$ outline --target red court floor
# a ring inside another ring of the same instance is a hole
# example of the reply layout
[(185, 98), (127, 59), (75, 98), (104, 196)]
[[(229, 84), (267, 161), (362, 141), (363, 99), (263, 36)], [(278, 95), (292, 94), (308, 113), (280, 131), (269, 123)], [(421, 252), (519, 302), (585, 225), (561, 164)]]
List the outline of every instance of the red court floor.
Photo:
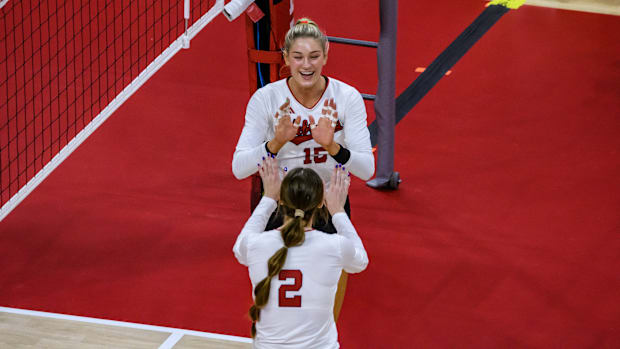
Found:
[[(351, 189), (352, 218), (369, 251), (370, 265), (364, 273), (350, 277), (338, 330), (343, 348), (553, 348), (620, 348), (620, 46), (620, 17), (525, 6), (504, 16), (396, 128), (396, 169), (404, 180), (397, 192), (374, 191), (357, 179)], [(236, 181), (231, 172), (232, 153), (241, 129), (248, 96), (244, 20), (231, 23), (220, 16), (192, 41), (190, 50), (180, 52), (41, 184), (0, 225), (0, 306), (29, 309), (238, 335), (249, 336), (250, 285), (245, 268), (237, 264), (230, 248), (249, 213), (249, 181)], [(400, 2), (397, 93), (417, 78), (416, 67), (425, 67), (485, 9), (483, 1)], [(295, 1), (295, 14), (313, 17), (330, 35), (378, 40), (378, 1)], [(357, 86), (361, 92), (373, 93), (376, 87), (376, 58), (374, 50), (332, 44), (326, 73)], [(372, 104), (368, 104), (369, 120), (374, 119)]]

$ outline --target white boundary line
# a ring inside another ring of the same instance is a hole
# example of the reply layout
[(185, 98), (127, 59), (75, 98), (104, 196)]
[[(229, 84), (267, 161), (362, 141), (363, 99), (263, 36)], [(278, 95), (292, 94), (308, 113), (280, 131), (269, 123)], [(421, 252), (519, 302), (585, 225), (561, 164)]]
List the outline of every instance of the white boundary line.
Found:
[(3, 0), (1, 1), (0, 2), (0, 9), (5, 6), (6, 2), (7, 4), (9, 0)]
[(183, 334), (179, 332), (173, 332), (166, 340), (165, 342), (160, 345), (158, 349), (170, 349), (174, 347), (182, 338)]
[[(0, 222), (23, 200), (84, 141), (105, 121), (109, 118), (115, 110), (119, 107), (182, 48), (183, 34), (178, 38), (134, 79), (123, 91), (86, 126), (48, 163), (23, 187), (7, 202), (0, 209)], [(214, 6), (188, 29), (188, 36), (191, 38), (195, 37), (203, 28), (221, 12), (224, 6), (224, 0), (216, 0)]]
[(245, 343), (252, 343), (252, 339), (250, 338), (212, 333), (190, 330), (167, 327), (111, 320), (70, 315), (14, 308), (4, 307), (0, 307), (0, 312), (20, 315), (41, 317), (60, 320), (64, 320), (103, 325), (120, 327), (160, 332), (171, 333), (171, 335), (160, 347), (160, 349), (171, 348), (180, 340), (183, 335), (188, 335), (197, 337)]

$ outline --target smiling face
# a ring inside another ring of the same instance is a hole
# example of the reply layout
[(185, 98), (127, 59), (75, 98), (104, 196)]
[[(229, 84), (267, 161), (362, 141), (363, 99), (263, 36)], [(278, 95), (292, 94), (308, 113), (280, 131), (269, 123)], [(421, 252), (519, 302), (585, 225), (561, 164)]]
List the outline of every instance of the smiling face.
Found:
[(285, 63), (290, 67), (291, 75), (291, 79), (289, 83), (296, 89), (306, 90), (322, 86), (321, 72), (323, 67), (327, 62), (327, 54), (323, 50), (319, 40), (309, 37), (301, 37), (294, 40), (291, 45), (289, 50), (284, 52)]

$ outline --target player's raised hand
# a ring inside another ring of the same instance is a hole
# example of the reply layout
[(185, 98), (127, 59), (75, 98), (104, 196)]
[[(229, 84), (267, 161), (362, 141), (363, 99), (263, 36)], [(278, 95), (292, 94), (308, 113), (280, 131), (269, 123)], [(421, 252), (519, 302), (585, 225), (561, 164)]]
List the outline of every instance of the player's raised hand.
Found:
[(348, 193), (350, 182), (350, 176), (349, 174), (342, 165), (337, 165), (334, 170), (331, 177), (329, 187), (326, 193), (325, 202), (329, 212), (332, 216), (336, 213), (341, 212), (345, 212), (344, 207)]
[(273, 153), (277, 153), (281, 147), (285, 145), (289, 141), (293, 139), (296, 135), (301, 122), (301, 117), (299, 116), (294, 120), (291, 119), (290, 110), (290, 101), (288, 97), (283, 105), (281, 105), (278, 111), (275, 115), (275, 133), (273, 138), (268, 145), (270, 149)]
[(336, 105), (334, 99), (325, 100), (321, 115), (317, 121), (312, 115), (309, 116), (309, 120), (311, 125), (313, 139), (324, 148), (327, 150), (334, 145), (334, 137), (335, 127), (338, 121), (338, 113), (336, 110)]
[(280, 169), (278, 165), (278, 161), (273, 157), (269, 156), (263, 160), (262, 164), (259, 164), (259, 173), (263, 183), (264, 195), (278, 201), (279, 197), (281, 182)]

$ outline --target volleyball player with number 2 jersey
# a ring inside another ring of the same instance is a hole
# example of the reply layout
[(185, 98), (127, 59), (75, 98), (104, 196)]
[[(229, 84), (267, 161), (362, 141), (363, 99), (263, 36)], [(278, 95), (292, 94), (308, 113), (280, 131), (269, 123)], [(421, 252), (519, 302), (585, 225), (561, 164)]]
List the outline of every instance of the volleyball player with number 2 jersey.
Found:
[[(333, 168), (330, 188), (325, 192), (323, 182), (316, 172), (308, 168), (298, 167), (288, 172), (284, 179), (280, 179), (280, 171), (276, 160), (270, 157), (262, 163), (259, 171), (264, 185), (264, 195), (239, 235), (233, 248), (234, 253), (239, 262), (247, 267), (253, 287), (254, 303), (251, 308), (253, 347), (257, 349), (303, 348), (308, 349), (339, 349), (337, 330), (333, 314), (334, 300), (342, 269), (350, 273), (362, 272), (368, 264), (368, 258), (362, 242), (344, 210), (350, 179), (346, 171), (341, 168)], [(320, 213), (319, 208), (325, 204), (332, 215), (338, 234), (327, 234), (312, 228), (312, 222)], [(284, 216), (284, 225), (278, 229), (264, 231), (268, 219), (279, 203)]]

